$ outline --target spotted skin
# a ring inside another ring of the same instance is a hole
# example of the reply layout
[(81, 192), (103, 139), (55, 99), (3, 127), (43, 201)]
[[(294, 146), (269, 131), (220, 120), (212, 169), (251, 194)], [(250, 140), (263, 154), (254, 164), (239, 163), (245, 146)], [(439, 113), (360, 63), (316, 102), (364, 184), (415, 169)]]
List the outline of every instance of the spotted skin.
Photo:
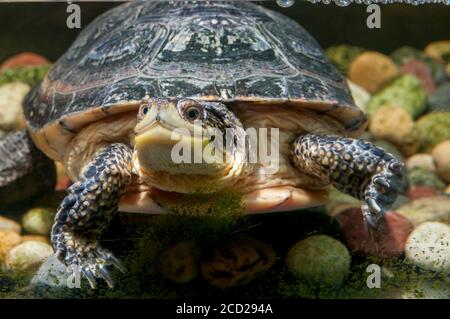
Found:
[(75, 265), (79, 267), (80, 272), (86, 277), (93, 288), (97, 287), (97, 278), (102, 278), (107, 282), (108, 286), (113, 287), (113, 281), (107, 268), (108, 265), (113, 265), (123, 271), (123, 267), (120, 263), (110, 252), (99, 245), (99, 239), (115, 214), (117, 210), (120, 197), (127, 185), (132, 181), (132, 148), (124, 144), (118, 143), (109, 145), (100, 150), (82, 172), (80, 180), (71, 186), (68, 190), (68, 194), (59, 207), (52, 230), (51, 239), (57, 257), (67, 266)]
[(390, 154), (369, 142), (357, 139), (308, 134), (297, 138), (293, 145), (292, 156), (292, 163), (299, 170), (310, 173), (340, 190), (363, 201), (362, 210), (366, 222), (370, 225), (376, 227), (378, 221), (390, 207), (403, 187), (403, 164)]

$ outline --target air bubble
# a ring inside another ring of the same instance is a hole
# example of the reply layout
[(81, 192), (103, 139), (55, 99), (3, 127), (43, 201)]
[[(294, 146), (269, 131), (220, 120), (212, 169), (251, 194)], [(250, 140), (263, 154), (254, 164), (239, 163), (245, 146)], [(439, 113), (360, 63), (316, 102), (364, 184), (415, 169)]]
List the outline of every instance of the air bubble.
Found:
[(290, 7), (294, 4), (295, 0), (276, 0), (276, 3), (281, 7), (285, 8)]
[(334, 0), (335, 4), (339, 6), (343, 7), (347, 6), (352, 3), (352, 0)]

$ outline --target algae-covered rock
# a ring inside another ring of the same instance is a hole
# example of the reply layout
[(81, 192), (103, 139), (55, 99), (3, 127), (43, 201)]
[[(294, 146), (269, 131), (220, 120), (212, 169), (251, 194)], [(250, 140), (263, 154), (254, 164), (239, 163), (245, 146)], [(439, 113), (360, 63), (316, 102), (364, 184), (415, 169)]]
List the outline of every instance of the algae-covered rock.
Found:
[(367, 106), (367, 112), (371, 115), (379, 108), (387, 104), (399, 106), (409, 113), (414, 119), (426, 109), (426, 93), (420, 81), (412, 75), (402, 75), (394, 80), (372, 97)]
[(30, 90), (30, 86), (26, 84), (19, 82), (14, 82), (0, 85), (0, 129), (7, 131), (16, 130), (24, 126), (24, 123), (22, 119), (22, 101), (25, 96)]
[(347, 45), (340, 45), (336, 46), (330, 47), (326, 50), (326, 55), (333, 65), (334, 64), (339, 71), (344, 74), (347, 74), (350, 65), (353, 60), (359, 55), (365, 51), (364, 49), (359, 47)]
[(431, 171), (421, 168), (417, 167), (412, 169), (407, 172), (407, 176), (410, 187), (419, 186), (426, 186), (432, 188), (436, 190), (443, 191), (446, 185), (439, 177), (436, 172)]
[(450, 112), (450, 82), (447, 82), (438, 87), (436, 91), (428, 97), (428, 101), (427, 102), (429, 111), (434, 112)]
[(450, 61), (450, 40), (442, 40), (440, 41), (436, 41), (428, 44), (424, 50), (424, 53), (428, 56), (444, 64), (449, 63)]
[(5, 60), (0, 66), (0, 72), (5, 71), (3, 70), (14, 68), (26, 66), (32, 66), (45, 65), (50, 64), (48, 60), (42, 56), (31, 52), (23, 52), (14, 55)]
[(450, 226), (439, 222), (427, 222), (420, 225), (410, 234), (405, 247), (405, 254), (408, 261), (426, 270), (450, 273)]
[(15, 82), (17, 81), (25, 83), (32, 87), (42, 81), (45, 76), (49, 70), (51, 66), (49, 65), (41, 65), (37, 66), (25, 66), (14, 68), (4, 70), (0, 75), (0, 85), (11, 82)]
[(175, 244), (161, 255), (159, 269), (162, 274), (170, 280), (177, 283), (187, 283), (195, 279), (199, 272), (199, 264), (200, 250), (195, 243), (186, 241)]
[(402, 66), (408, 62), (412, 59), (417, 59), (424, 62), (428, 66), (431, 71), (434, 80), (436, 84), (442, 83), (446, 78), (445, 69), (443, 65), (437, 61), (430, 57), (426, 55), (421, 51), (411, 47), (404, 46), (392, 52), (390, 56), (397, 65)]
[(387, 56), (381, 53), (371, 51), (367, 51), (357, 56), (351, 64), (348, 72), (348, 76), (351, 81), (362, 87), (372, 94), (378, 91), (386, 83), (398, 75), (399, 71), (395, 63)]
[(373, 112), (370, 121), (369, 129), (372, 135), (377, 139), (382, 139), (398, 145), (414, 143), (416, 139), (415, 136), (415, 128), (413, 119), (409, 113), (404, 109), (398, 106), (388, 104), (381, 107)]
[(405, 204), (395, 210), (399, 213), (403, 215), (409, 219), (415, 226), (425, 222), (430, 221), (450, 222), (450, 197), (445, 195), (440, 195), (442, 196), (437, 196), (418, 199)]
[(366, 106), (369, 101), (371, 97), (370, 93), (365, 90), (365, 89), (349, 80), (347, 80), (347, 82), (349, 86), (351, 94), (355, 102), (355, 103), (360, 109), (365, 110)]
[(3, 267), (4, 271), (10, 273), (14, 275), (18, 275), (27, 274), (37, 270), (41, 264), (45, 261), (46, 258), (53, 254), (53, 248), (48, 244), (37, 241), (26, 241), (11, 249), (6, 256)]
[(239, 286), (247, 284), (266, 271), (274, 264), (276, 255), (274, 251), (271, 247), (260, 241), (247, 236), (238, 236), (223, 245), (216, 248), (201, 262), (201, 272), (206, 281), (212, 286), (223, 289)]
[(56, 211), (50, 208), (39, 207), (31, 209), (23, 216), (22, 220), (22, 224), (25, 231), (31, 234), (42, 235), (47, 235), (49, 234), (53, 224)]
[(419, 150), (426, 152), (431, 152), (434, 147), (440, 143), (446, 140), (450, 139), (450, 112), (436, 112), (425, 115), (416, 121), (416, 128), (418, 136)]
[(445, 140), (447, 141), (442, 142), (435, 147), (432, 152), (433, 159), (436, 166), (436, 169), (440, 177), (444, 179), (445, 181), (450, 182), (450, 140)]
[(297, 278), (318, 286), (323, 286), (340, 287), (350, 271), (351, 257), (348, 250), (340, 241), (325, 235), (313, 235), (295, 244), (289, 251), (286, 258), (286, 264), (290, 272)]

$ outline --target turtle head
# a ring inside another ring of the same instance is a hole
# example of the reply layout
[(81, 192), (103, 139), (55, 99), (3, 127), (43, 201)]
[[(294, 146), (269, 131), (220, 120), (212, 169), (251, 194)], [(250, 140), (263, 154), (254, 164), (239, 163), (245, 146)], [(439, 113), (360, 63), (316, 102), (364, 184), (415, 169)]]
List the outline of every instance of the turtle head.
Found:
[(138, 114), (138, 120), (135, 129), (135, 161), (138, 165), (140, 174), (147, 183), (161, 190), (184, 193), (212, 193), (231, 185), (241, 177), (246, 160), (246, 138), (244, 129), (238, 118), (222, 103), (201, 101), (190, 99), (151, 99), (141, 104)]

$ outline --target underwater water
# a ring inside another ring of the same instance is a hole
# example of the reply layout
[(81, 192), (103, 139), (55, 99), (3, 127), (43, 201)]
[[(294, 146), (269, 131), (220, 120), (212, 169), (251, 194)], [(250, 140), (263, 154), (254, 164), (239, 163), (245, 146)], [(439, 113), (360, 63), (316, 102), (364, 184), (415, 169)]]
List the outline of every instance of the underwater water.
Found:
[[(49, 160), (43, 160), (35, 166), (39, 169), (7, 187), (0, 187), (0, 298), (141, 298), (170, 299), (194, 297), (211, 298), (231, 297), (250, 298), (425, 298), (449, 299), (450, 293), (450, 84), (450, 7), (441, 5), (411, 6), (404, 4), (381, 6), (381, 28), (370, 29), (366, 22), (369, 16), (364, 5), (337, 6), (302, 2), (276, 1), (261, 4), (290, 17), (306, 29), (324, 50), (327, 58), (348, 82), (354, 102), (367, 116), (369, 121), (361, 136), (405, 163), (408, 188), (399, 196), (375, 229), (366, 226), (361, 209), (361, 201), (330, 187), (327, 202), (315, 207), (260, 214), (245, 214), (241, 195), (233, 189), (211, 198), (202, 194), (194, 198), (194, 203), (208, 203), (207, 214), (197, 215), (189, 204), (164, 215), (118, 212), (99, 241), (123, 263), (125, 273), (113, 268), (114, 289), (99, 279), (97, 289), (92, 289), (86, 279), (75, 269), (67, 269), (54, 255), (50, 234), (57, 210), (72, 183), (62, 164), (56, 162), (56, 174)], [(0, 3), (0, 144), (10, 134), (26, 127), (22, 109), (23, 99), (30, 90), (41, 82), (51, 67), (66, 51), (83, 29), (100, 14), (120, 3), (81, 3), (81, 29), (67, 27), (66, 3)], [(8, 159), (0, 158), (4, 165)]]

